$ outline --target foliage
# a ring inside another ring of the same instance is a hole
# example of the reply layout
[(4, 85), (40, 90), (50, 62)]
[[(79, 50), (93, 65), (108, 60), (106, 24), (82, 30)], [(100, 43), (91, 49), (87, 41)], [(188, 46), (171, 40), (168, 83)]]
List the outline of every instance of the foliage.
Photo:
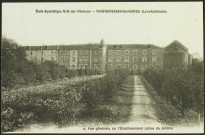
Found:
[(1, 70), (2, 76), (1, 80), (3, 88), (12, 88), (20, 84), (24, 84), (29, 85), (27, 84), (43, 83), (46, 81), (50, 80), (54, 80), (63, 79), (66, 77), (70, 78), (78, 76), (90, 75), (99, 74), (95, 71), (90, 69), (88, 69), (68, 70), (67, 68), (53, 61), (47, 61), (40, 63), (29, 62), (26, 58), (26, 55), (25, 50), (14, 41), (10, 39), (3, 37), (1, 43), (2, 43), (1, 62), (2, 60), (1, 66)]
[(198, 111), (202, 113), (203, 111), (203, 107), (204, 97), (203, 99), (204, 92), (203, 83), (204, 79), (203, 70), (203, 62), (197, 62), (192, 65), (188, 67), (178, 67), (170, 69), (162, 68), (150, 68), (145, 71), (143, 75), (146, 79), (155, 89), (158, 93), (159, 95), (164, 97), (181, 112), (181, 116), (184, 117), (187, 111), (191, 109), (196, 109), (196, 107)]
[[(27, 88), (21, 88), (16, 90), (4, 91), (2, 94), (2, 109), (7, 111), (9, 107), (8, 113), (2, 113), (2, 131), (13, 131), (17, 127), (19, 127), (28, 122), (32, 120), (40, 121), (43, 119), (48, 119), (52, 121), (59, 126), (61, 126), (74, 123), (78, 117), (82, 114), (84, 109), (89, 112), (93, 115), (95, 110), (97, 109), (100, 103), (106, 99), (106, 96), (111, 96), (106, 94), (108, 87), (110, 91), (116, 91), (117, 89), (113, 90), (111, 89), (118, 86), (113, 86), (121, 83), (117, 81), (122, 81), (129, 73), (125, 71), (116, 71), (111, 74), (105, 75), (104, 77), (95, 79), (90, 79), (88, 78), (83, 81), (76, 84), (71, 84), (66, 81), (62, 83), (58, 82), (52, 84), (48, 84), (35, 86), (31, 86)], [(75, 107), (80, 104), (84, 104), (85, 108), (81, 110)], [(112, 84), (107, 85), (109, 80), (113, 80)], [(17, 124), (19, 119), (23, 120), (21, 124)], [(24, 115), (17, 115), (19, 114), (26, 114)]]

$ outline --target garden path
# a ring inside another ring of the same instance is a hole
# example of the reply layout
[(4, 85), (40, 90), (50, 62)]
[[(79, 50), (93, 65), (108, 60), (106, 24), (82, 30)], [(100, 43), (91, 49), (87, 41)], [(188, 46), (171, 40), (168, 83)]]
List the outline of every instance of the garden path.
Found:
[(142, 82), (139, 75), (133, 75), (133, 81), (128, 81), (123, 84), (122, 87), (125, 90), (129, 90), (133, 91), (133, 95), (132, 106), (131, 115), (129, 121), (133, 123), (141, 123), (145, 124), (158, 123), (158, 121), (155, 113), (155, 109), (153, 106), (154, 102), (150, 97), (150, 96)]

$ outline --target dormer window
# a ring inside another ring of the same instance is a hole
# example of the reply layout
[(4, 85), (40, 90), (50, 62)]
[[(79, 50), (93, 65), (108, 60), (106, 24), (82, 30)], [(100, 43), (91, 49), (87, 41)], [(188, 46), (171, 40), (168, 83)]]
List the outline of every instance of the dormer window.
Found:
[(134, 55), (137, 55), (137, 50), (134, 50)]

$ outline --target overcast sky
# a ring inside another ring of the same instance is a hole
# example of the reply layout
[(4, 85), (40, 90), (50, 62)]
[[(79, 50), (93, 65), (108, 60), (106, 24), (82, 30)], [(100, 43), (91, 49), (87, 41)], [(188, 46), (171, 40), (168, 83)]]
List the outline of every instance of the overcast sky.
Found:
[[(21, 45), (51, 45), (68, 44), (91, 43), (99, 43), (102, 38), (104, 39), (105, 43), (112, 44), (121, 44), (126, 43), (135, 44), (153, 44), (161, 47), (167, 45), (176, 39), (183, 44), (189, 49), (190, 53), (198, 52), (202, 58), (203, 54), (203, 2), (169, 2), (161, 2), (153, 3), (149, 2), (127, 3), (116, 3), (110, 2), (108, 3), (2, 3), (2, 34), (7, 37), (13, 39)], [(62, 13), (58, 14), (54, 13), (36, 13), (36, 9), (41, 10), (88, 10), (111, 9), (117, 9), (121, 10), (125, 9), (136, 10), (167, 10), (167, 13), (112, 13), (108, 14), (104, 13), (76, 13), (72, 14), (66, 13)]]

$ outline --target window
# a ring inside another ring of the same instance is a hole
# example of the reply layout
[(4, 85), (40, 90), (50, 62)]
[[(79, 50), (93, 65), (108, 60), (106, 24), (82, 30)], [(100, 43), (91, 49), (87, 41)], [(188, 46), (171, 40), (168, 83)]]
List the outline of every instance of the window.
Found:
[(116, 62), (121, 62), (121, 57), (116, 57)]
[(129, 64), (125, 64), (124, 67), (125, 68), (129, 68)]
[(155, 56), (153, 57), (152, 58), (152, 62), (155, 63), (156, 63), (157, 60)]
[(88, 64), (85, 64), (85, 69), (88, 69)]
[(117, 64), (116, 67), (117, 69), (121, 68), (121, 64)]
[(68, 56), (65, 56), (65, 61), (68, 61)]
[(44, 60), (42, 56), (41, 61), (43, 61)]
[(94, 62), (98, 62), (99, 60), (96, 56), (94, 59)]
[(81, 65), (80, 63), (80, 69), (83, 69), (84, 68), (82, 63)]
[(113, 57), (108, 57), (108, 62), (113, 62)]
[(108, 69), (108, 70), (112, 70), (113, 69), (112, 64), (109, 64)]
[(85, 56), (84, 59), (86, 61), (88, 61), (88, 56)]
[(129, 50), (125, 50), (125, 55), (129, 55)]
[(147, 62), (147, 57), (143, 56), (142, 58), (142, 62)]
[(61, 60), (62, 61), (64, 61), (64, 57), (62, 55)]
[(81, 50), (79, 51), (80, 55), (83, 55), (83, 50)]
[(138, 62), (138, 58), (137, 57), (133, 57), (133, 61), (134, 63)]
[(75, 57), (72, 57), (72, 62), (75, 62)]
[(137, 50), (134, 50), (134, 55), (137, 55)]
[(125, 62), (129, 62), (129, 57), (125, 57)]
[(73, 51), (73, 55), (75, 55), (75, 51)]
[(120, 55), (121, 54), (121, 50), (117, 50), (117, 54)]
[(42, 50), (42, 54), (43, 56), (43, 52)]
[(52, 62), (54, 60), (52, 56), (51, 58)]
[(133, 70), (137, 70), (138, 69), (137, 65), (133, 65)]
[(97, 50), (95, 50), (95, 55), (98, 55), (99, 53), (99, 51)]
[(75, 69), (75, 65), (72, 65), (72, 69)]
[(88, 50), (85, 50), (85, 55), (88, 55)]
[(147, 64), (143, 64), (142, 67), (143, 70), (147, 69)]
[(61, 56), (63, 53), (62, 49), (60, 52)]
[(97, 69), (99, 68), (98, 64), (94, 64), (94, 68)]
[(31, 54), (32, 56), (32, 52), (31, 50)]
[(152, 50), (152, 54), (155, 55), (156, 55), (156, 50)]
[(146, 55), (147, 54), (147, 50), (143, 50), (143, 55)]
[(112, 55), (112, 50), (109, 50), (108, 53), (110, 55)]
[(80, 56), (80, 61), (83, 61), (83, 56)]
[(66, 56), (68, 53), (66, 50), (65, 52)]
[(129, 68), (129, 64), (126, 64), (126, 68)]

